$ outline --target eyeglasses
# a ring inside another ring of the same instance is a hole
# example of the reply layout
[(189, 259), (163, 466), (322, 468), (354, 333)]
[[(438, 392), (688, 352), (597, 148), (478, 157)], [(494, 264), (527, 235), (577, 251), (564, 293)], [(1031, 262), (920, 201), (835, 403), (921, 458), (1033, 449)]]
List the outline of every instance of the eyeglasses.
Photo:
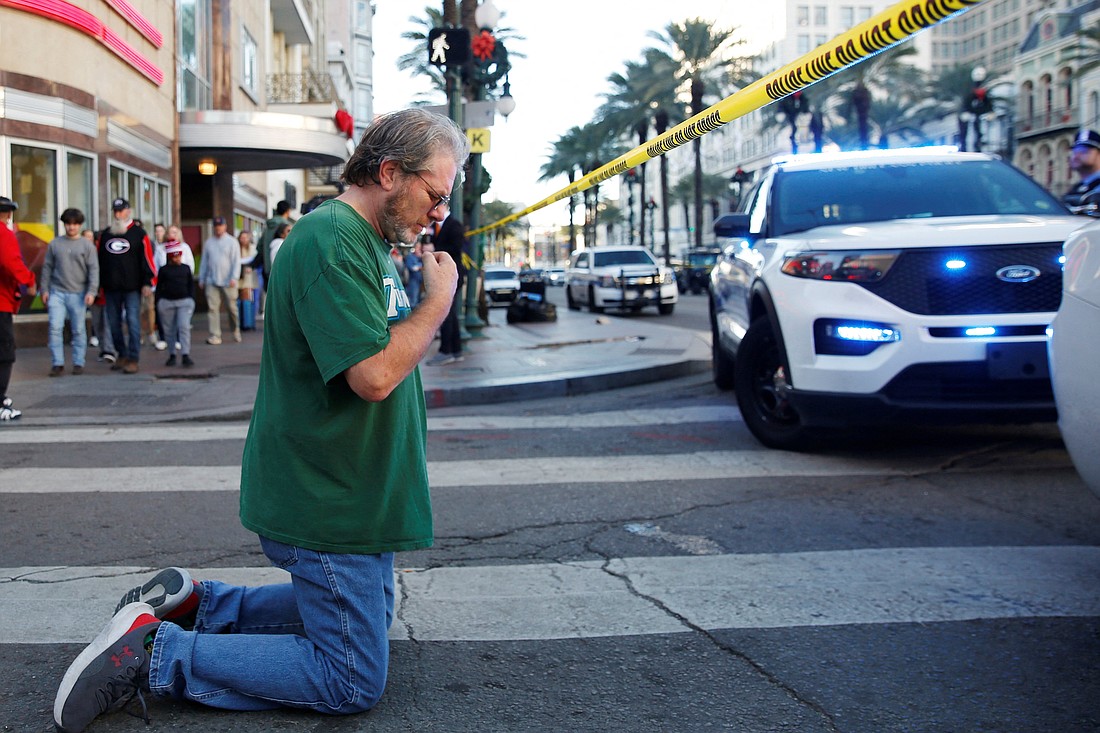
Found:
[(423, 182), (433, 201), (434, 201), (433, 205), (429, 208), (429, 212), (434, 210), (442, 206), (450, 207), (451, 195), (439, 195), (424, 178), (417, 171), (412, 171), (413, 174)]

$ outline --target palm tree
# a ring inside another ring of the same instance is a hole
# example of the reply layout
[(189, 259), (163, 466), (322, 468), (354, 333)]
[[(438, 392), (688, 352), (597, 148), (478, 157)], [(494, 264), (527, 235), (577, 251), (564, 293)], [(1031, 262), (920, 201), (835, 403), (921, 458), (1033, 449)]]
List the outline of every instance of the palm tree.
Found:
[[(407, 21), (415, 27), (401, 34), (401, 38), (410, 41), (413, 49), (399, 57), (397, 61), (397, 68), (402, 71), (409, 71), (415, 76), (422, 76), (430, 78), (433, 90), (446, 93), (447, 89), (447, 80), (442, 69), (428, 63), (426, 50), (429, 31), (444, 26), (444, 16), (440, 9), (429, 7), (424, 8), (424, 16), (410, 16)], [(428, 103), (422, 97), (415, 103)], [(454, 5), (453, 0), (450, 5)]]
[(882, 97), (896, 96), (898, 92), (896, 85), (907, 80), (911, 84), (915, 78), (913, 74), (914, 67), (905, 61), (906, 57), (916, 54), (916, 48), (911, 44), (903, 44), (884, 51), (867, 60), (836, 73), (840, 95), (845, 99), (836, 112), (849, 121), (853, 121), (858, 131), (858, 143), (861, 150), (870, 149), (871, 111), (876, 90)]
[[(732, 46), (743, 44), (745, 40), (733, 38), (733, 33), (736, 29), (717, 29), (709, 22), (698, 18), (680, 23), (670, 23), (662, 33), (653, 32), (649, 33), (664, 46), (677, 64), (675, 79), (688, 86), (690, 97), (689, 109), (692, 116), (705, 109), (704, 100), (717, 89), (727, 67), (733, 64), (741, 65), (743, 59), (732, 59), (727, 56)], [(703, 197), (701, 140), (697, 137), (693, 141), (695, 194), (694, 205), (697, 221), (702, 219)], [(702, 246), (702, 231), (696, 226), (696, 246)]]
[[(564, 174), (571, 185), (576, 179), (577, 173), (583, 170), (586, 150), (583, 148), (582, 131), (580, 127), (575, 126), (559, 137), (553, 145), (547, 162), (541, 167), (539, 181), (546, 182)], [(576, 235), (574, 219), (576, 202), (576, 196), (570, 196), (568, 203), (569, 221), (568, 230), (569, 252), (576, 249)]]

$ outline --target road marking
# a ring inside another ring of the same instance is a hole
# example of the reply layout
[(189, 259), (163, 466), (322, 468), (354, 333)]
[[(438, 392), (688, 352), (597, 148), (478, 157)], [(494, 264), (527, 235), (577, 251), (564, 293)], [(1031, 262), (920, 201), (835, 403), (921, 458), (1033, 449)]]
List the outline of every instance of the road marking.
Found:
[[(651, 410), (628, 410), (571, 415), (512, 416), (497, 415), (442, 417), (428, 417), (428, 431), (463, 431), (541, 429), (591, 429), (654, 425), (676, 425), (705, 422), (741, 422), (740, 414), (734, 405), (717, 405)], [(148, 425), (142, 426), (51, 428), (15, 428), (0, 430), (0, 444), (148, 442), (157, 438)], [(170, 438), (174, 441), (245, 440), (249, 423), (231, 423), (199, 426), (172, 425)]]
[[(881, 476), (915, 475), (932, 471), (946, 471), (935, 458), (867, 458), (857, 462), (845, 457), (787, 453), (778, 461), (773, 453), (762, 450), (743, 451), (707, 451), (673, 454), (574, 457), (562, 456), (428, 462), (430, 484), (435, 489), (462, 486), (524, 486), (534, 484), (574, 484), (750, 478), (767, 477), (876, 475)], [(195, 492), (238, 490), (241, 466), (222, 465), (218, 466), (139, 466), (100, 468), (49, 468), (27, 467), (0, 469), (0, 494), (44, 493)], [(1004, 465), (994, 462), (989, 465), (952, 467), (951, 472), (1004, 470)]]
[[(390, 638), (429, 641), (496, 641), (561, 639), (679, 633), (699, 630), (807, 627), (896, 623), (935, 623), (1001, 618), (1100, 616), (1100, 596), (1095, 591), (1095, 580), (1100, 574), (1100, 547), (1087, 546), (898, 548), (794, 553), (625, 558), (602, 561), (399, 570), (398, 577), (405, 598)], [(149, 575), (150, 568), (118, 567), (0, 567), (0, 643), (87, 643), (100, 629), (122, 593)], [(285, 572), (269, 568), (193, 568), (194, 576), (252, 585), (284, 581)]]

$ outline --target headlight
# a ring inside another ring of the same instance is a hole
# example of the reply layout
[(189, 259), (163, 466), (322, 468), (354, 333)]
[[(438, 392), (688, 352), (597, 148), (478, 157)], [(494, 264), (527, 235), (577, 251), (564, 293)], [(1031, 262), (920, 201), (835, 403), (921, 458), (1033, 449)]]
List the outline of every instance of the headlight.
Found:
[(899, 256), (901, 250), (876, 250), (872, 251), (815, 251), (792, 254), (785, 257), (781, 269), (783, 273), (794, 277), (845, 282), (875, 282), (882, 279)]
[(617, 279), (613, 276), (608, 275), (604, 275), (599, 278), (599, 283), (600, 287), (606, 288), (617, 287), (618, 285)]
[(662, 273), (660, 280), (661, 284), (671, 284), (675, 282), (675, 277), (672, 271), (667, 270)]

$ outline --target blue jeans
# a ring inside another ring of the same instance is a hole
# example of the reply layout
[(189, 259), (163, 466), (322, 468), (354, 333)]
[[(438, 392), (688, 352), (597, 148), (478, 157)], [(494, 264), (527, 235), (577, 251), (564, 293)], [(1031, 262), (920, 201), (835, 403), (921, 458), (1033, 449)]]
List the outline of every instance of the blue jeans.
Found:
[[(134, 362), (138, 362), (140, 355), (140, 343), (141, 333), (140, 318), (141, 294), (140, 290), (130, 291), (109, 290), (104, 292), (106, 303), (107, 313), (113, 342), (118, 352), (119, 358), (127, 358)], [(122, 319), (123, 308), (125, 310), (127, 333), (123, 334)]]
[(73, 352), (72, 357), (73, 366), (84, 366), (86, 356), (87, 342), (85, 321), (86, 317), (85, 294), (81, 293), (54, 290), (49, 293), (48, 310), (49, 333), (48, 342), (53, 366), (63, 366), (65, 361), (64, 354), (63, 334), (66, 317), (71, 322)]
[(291, 546), (261, 537), (263, 550), (273, 564), (290, 572), (292, 583), (242, 588), (205, 580), (194, 631), (189, 632), (172, 623), (162, 623), (157, 632), (150, 664), (149, 683), (152, 693), (195, 702), (218, 708), (242, 711), (292, 707), (330, 714), (348, 714), (366, 711), (378, 702), (385, 686), (389, 653), (388, 630), (392, 622), (394, 601), (393, 554), (363, 555), (324, 553)]

